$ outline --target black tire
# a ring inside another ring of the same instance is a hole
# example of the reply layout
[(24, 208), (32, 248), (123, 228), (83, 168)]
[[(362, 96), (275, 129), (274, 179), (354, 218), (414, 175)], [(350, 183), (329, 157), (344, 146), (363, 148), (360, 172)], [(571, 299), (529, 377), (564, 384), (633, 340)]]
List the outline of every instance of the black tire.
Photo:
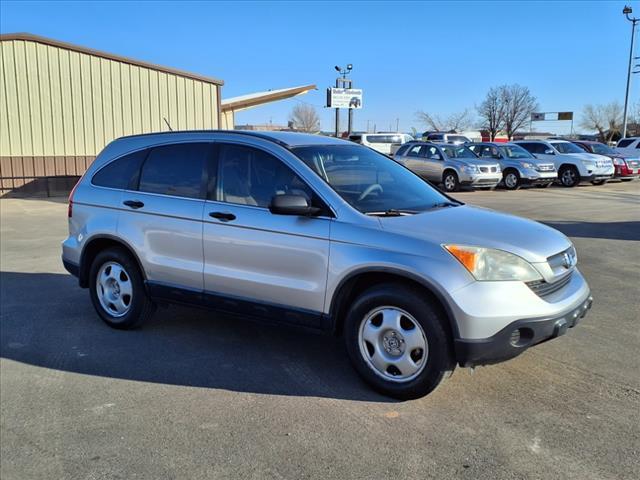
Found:
[(457, 174), (453, 171), (446, 171), (443, 175), (442, 183), (443, 185), (443, 189), (447, 192), (453, 192), (458, 191), (460, 186), (459, 181)]
[(521, 186), (521, 179), (518, 171), (514, 169), (506, 169), (503, 174), (503, 181), (504, 187), (508, 190), (518, 190)]
[[(100, 252), (95, 258), (90, 269), (90, 294), (92, 303), (98, 314), (110, 327), (118, 329), (130, 329), (137, 328), (153, 315), (156, 306), (147, 295), (142, 274), (136, 262), (124, 248), (113, 247)], [(98, 275), (102, 267), (111, 263), (115, 263), (125, 268), (123, 278), (128, 279), (132, 288), (132, 293), (129, 298), (128, 310), (121, 316), (114, 315), (103, 306), (98, 296)]]
[(603, 185), (608, 181), (606, 180), (596, 180), (591, 182), (592, 184), (598, 186)]
[[(380, 393), (398, 399), (405, 400), (419, 398), (432, 392), (455, 367), (455, 362), (450, 335), (446, 326), (447, 321), (422, 293), (413, 289), (390, 284), (384, 284), (372, 287), (359, 295), (349, 310), (345, 322), (344, 334), (347, 351), (355, 368), (364, 380)], [(367, 319), (369, 313), (382, 306), (399, 308), (409, 314), (419, 323), (427, 342), (427, 353), (426, 362), (418, 375), (404, 382), (383, 379), (366, 358), (360, 346), (360, 327)]]
[(578, 171), (576, 167), (571, 165), (567, 165), (560, 168), (558, 175), (559, 180), (562, 186), (570, 188), (577, 186), (580, 181), (580, 176)]

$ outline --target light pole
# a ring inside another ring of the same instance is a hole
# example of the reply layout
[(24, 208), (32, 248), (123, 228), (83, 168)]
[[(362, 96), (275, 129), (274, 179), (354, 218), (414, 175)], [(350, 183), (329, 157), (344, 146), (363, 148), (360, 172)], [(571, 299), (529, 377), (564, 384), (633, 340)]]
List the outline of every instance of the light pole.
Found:
[[(336, 80), (336, 88), (352, 89), (352, 80), (346, 78), (353, 68), (353, 64), (348, 64), (346, 68), (343, 68), (339, 66), (335, 66), (334, 69), (343, 77), (338, 77)], [(340, 119), (340, 113), (339, 108), (336, 108), (335, 117), (335, 137), (340, 137), (340, 125), (339, 127)], [(348, 135), (352, 134), (352, 110), (350, 107), (348, 114)]]
[(623, 123), (622, 138), (626, 138), (627, 126), (627, 121), (628, 103), (632, 68), (633, 50), (636, 24), (640, 19), (633, 17), (629, 17), (633, 9), (629, 6), (625, 6), (622, 13), (625, 15), (626, 19), (632, 22), (632, 29), (631, 42), (629, 56), (628, 71), (626, 87), (623, 118)]

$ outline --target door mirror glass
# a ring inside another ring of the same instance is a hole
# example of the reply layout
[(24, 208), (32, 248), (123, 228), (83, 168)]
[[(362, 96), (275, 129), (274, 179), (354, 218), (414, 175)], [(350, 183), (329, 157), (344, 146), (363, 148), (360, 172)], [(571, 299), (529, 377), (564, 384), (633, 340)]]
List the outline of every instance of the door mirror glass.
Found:
[(313, 216), (320, 213), (321, 209), (310, 205), (310, 204), (306, 197), (299, 195), (284, 194), (282, 195), (277, 195), (272, 198), (269, 208), (272, 214), (286, 215), (309, 216)]
[(543, 152), (548, 155), (553, 155), (555, 154), (553, 150), (551, 149), (547, 149)]

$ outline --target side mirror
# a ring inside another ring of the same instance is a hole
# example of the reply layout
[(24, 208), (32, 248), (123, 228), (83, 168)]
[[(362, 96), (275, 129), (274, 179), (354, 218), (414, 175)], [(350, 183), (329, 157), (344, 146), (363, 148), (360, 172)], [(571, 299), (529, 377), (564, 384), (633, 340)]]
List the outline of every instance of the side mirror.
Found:
[(320, 213), (321, 209), (310, 205), (308, 201), (304, 196), (284, 194), (285, 195), (277, 195), (272, 198), (269, 208), (270, 212), (274, 214), (285, 215), (308, 216), (313, 216)]
[(548, 155), (553, 155), (555, 154), (553, 150), (550, 149), (546, 149), (544, 153)]

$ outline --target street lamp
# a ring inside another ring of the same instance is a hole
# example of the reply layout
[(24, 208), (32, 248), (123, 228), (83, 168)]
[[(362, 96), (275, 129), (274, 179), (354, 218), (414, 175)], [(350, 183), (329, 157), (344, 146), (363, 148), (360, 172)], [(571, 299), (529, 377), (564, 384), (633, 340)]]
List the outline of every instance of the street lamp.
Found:
[(632, 30), (630, 50), (629, 56), (628, 71), (626, 87), (623, 118), (623, 123), (622, 138), (626, 138), (627, 126), (627, 122), (628, 102), (632, 69), (633, 50), (634, 42), (635, 30), (636, 24), (640, 19), (634, 17), (630, 17), (630, 14), (632, 14), (632, 8), (629, 6), (624, 6), (622, 13), (625, 15), (626, 19), (632, 22)]

